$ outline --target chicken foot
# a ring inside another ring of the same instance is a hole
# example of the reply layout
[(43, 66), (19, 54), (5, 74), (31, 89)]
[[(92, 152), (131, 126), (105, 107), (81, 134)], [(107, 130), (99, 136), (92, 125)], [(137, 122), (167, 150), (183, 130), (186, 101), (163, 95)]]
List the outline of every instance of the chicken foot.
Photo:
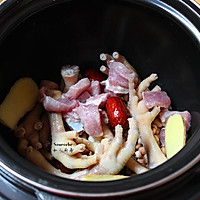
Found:
[(128, 69), (136, 73), (137, 73), (134, 67), (127, 61), (125, 57), (121, 55), (117, 52), (113, 52), (112, 56), (116, 61), (120, 62), (125, 65)]
[(72, 169), (79, 168), (86, 168), (96, 163), (97, 161), (96, 155), (89, 156), (82, 158), (78, 158), (74, 155), (81, 152), (85, 151), (85, 145), (83, 144), (78, 144), (78, 145), (72, 140), (77, 138), (78, 137), (78, 133), (74, 131), (68, 131), (66, 132), (65, 130), (61, 113), (49, 113), (49, 117), (51, 129), (52, 139), (52, 145), (51, 152), (54, 158), (55, 158), (61, 162), (62, 164), (68, 168)]
[(135, 150), (135, 146), (138, 136), (138, 130), (136, 122), (134, 118), (130, 118), (129, 120), (128, 118), (129, 124), (129, 128), (127, 140), (124, 143), (123, 136), (123, 128), (119, 125), (118, 124), (115, 128), (115, 135), (113, 139), (111, 141), (109, 147), (104, 147), (102, 143), (96, 148), (96, 150), (95, 154), (97, 154), (99, 158), (99, 163), (90, 168), (80, 171), (75, 172), (74, 174), (70, 175), (70, 178), (77, 179), (79, 180), (84, 176), (88, 174), (94, 174), (101, 175), (106, 174), (111, 175), (116, 174), (125, 166), (127, 162), (133, 154)]
[[(162, 152), (154, 138), (151, 127), (151, 125), (154, 120), (159, 113), (160, 111), (160, 107), (154, 107), (150, 112), (147, 108), (144, 103), (144, 100), (139, 98), (135, 89), (134, 88), (134, 84), (133, 80), (130, 80), (129, 85), (129, 99), (130, 113), (134, 116), (137, 121), (140, 135), (141, 139), (147, 153), (149, 163), (148, 167), (150, 168), (154, 168), (159, 165), (163, 163), (167, 160), (166, 158)], [(139, 86), (141, 89), (142, 87), (144, 92), (150, 84), (154, 79), (155, 78), (147, 78), (146, 80), (140, 83), (141, 84), (146, 84), (143, 86)], [(140, 93), (142, 93), (142, 90), (140, 90)], [(150, 82), (147, 84), (148, 80)]]
[(137, 162), (133, 157), (132, 155), (131, 157), (126, 164), (126, 166), (137, 174), (140, 174), (148, 171), (149, 169)]
[(80, 71), (78, 66), (74, 65), (71, 66), (69, 65), (65, 66), (63, 66), (61, 70), (61, 74), (65, 85), (63, 91), (63, 92), (67, 92), (71, 86), (75, 84), (78, 80), (79, 76), (79, 71)]
[(41, 149), (42, 147), (42, 145), (39, 140), (39, 130), (42, 129), (43, 125), (43, 124), (40, 119), (41, 114), (43, 110), (42, 104), (40, 103), (36, 103), (36, 104), (32, 110), (26, 115), (24, 119), (18, 126), (15, 131), (15, 133), (16, 137), (21, 138), (26, 138), (31, 143), (33, 147), (37, 149)]

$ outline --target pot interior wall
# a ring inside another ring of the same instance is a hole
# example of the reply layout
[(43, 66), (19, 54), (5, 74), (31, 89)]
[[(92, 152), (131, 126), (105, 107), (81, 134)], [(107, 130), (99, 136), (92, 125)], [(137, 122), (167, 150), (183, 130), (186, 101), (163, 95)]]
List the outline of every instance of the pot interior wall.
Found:
[[(5, 94), (5, 92), (16, 79), (23, 76), (31, 76), (37, 81), (44, 79), (49, 79), (59, 81), (60, 77), (60, 69), (63, 64), (76, 64), (82, 68), (94, 67), (99, 68), (102, 63), (99, 59), (99, 54), (103, 52), (111, 53), (117, 51), (124, 55), (135, 67), (142, 78), (144, 78), (153, 72), (158, 73), (159, 79), (157, 83), (161, 85), (163, 89), (167, 91), (172, 98), (173, 103), (177, 109), (187, 109), (200, 111), (199, 78), (200, 67), (199, 50), (189, 35), (175, 23), (171, 20), (152, 10), (139, 6), (121, 1), (105, 1), (97, 3), (92, 1), (85, 1), (84, 5), (78, 3), (80, 1), (73, 1), (46, 9), (36, 14), (25, 21), (14, 31), (7, 38), (0, 47), (0, 53), (1, 57), (0, 64), (1, 68), (0, 75), (1, 82), (0, 87), (1, 94)], [(3, 95), (0, 96), (2, 101)]]
[[(168, 93), (172, 100), (173, 109), (195, 111), (200, 112), (200, 92), (199, 88), (200, 84), (200, 56), (199, 47), (188, 33), (175, 21), (154, 10), (141, 6), (122, 1), (97, 1), (86, 0), (83, 4), (78, 1), (73, 1), (54, 6), (41, 11), (28, 18), (9, 34), (5, 41), (1, 41), (0, 52), (1, 57), (0, 62), (0, 100), (2, 101), (12, 84), (20, 77), (29, 76), (39, 83), (40, 80), (47, 79), (60, 83), (60, 69), (63, 64), (74, 64), (79, 65), (82, 71), (91, 67), (98, 68), (103, 64), (99, 59), (100, 52), (111, 53), (116, 50), (126, 57), (129, 61), (135, 67), (142, 79), (153, 73), (157, 73), (160, 79), (156, 82)], [(3, 133), (8, 144), (15, 148), (15, 140), (11, 133)], [(7, 131), (6, 127), (1, 126), (1, 132)], [(12, 135), (13, 140), (9, 139)]]

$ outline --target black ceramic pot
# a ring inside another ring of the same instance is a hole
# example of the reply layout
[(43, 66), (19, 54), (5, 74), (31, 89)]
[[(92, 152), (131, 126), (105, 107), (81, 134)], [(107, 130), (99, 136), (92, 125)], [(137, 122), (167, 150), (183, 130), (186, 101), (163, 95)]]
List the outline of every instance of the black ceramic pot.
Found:
[(175, 110), (189, 110), (192, 114), (192, 125), (187, 137), (187, 145), (175, 156), (162, 165), (146, 173), (123, 180), (97, 183), (75, 181), (53, 176), (34, 166), (16, 153), (15, 137), (5, 126), (0, 126), (0, 174), (11, 182), (32, 193), (36, 192), (39, 196), (43, 194), (49, 195), (59, 195), (71, 197), (115, 197), (131, 195), (139, 198), (150, 197), (162, 197), (166, 190), (171, 190), (182, 183), (187, 181), (198, 173), (200, 157), (200, 29), (200, 9), (189, 0), (108, 0), (104, 1), (82, 0), (6, 0), (0, 7), (0, 100), (3, 100), (14, 81), (23, 76), (29, 76), (38, 82), (43, 78), (58, 81), (60, 77), (60, 67), (64, 64), (77, 64), (83, 69), (89, 67), (97, 68), (102, 64), (99, 59), (99, 54), (103, 52), (110, 53), (117, 51), (126, 57), (136, 68), (140, 77), (144, 78), (154, 71), (160, 76), (157, 82), (170, 96)]

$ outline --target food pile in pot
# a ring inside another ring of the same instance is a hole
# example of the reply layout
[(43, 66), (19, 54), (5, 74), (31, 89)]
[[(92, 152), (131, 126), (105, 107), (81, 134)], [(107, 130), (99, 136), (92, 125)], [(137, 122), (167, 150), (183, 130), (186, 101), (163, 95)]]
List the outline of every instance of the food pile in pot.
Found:
[(183, 148), (186, 142), (186, 131), (189, 130), (191, 117), (189, 111), (174, 111), (171, 106), (171, 100), (167, 93), (158, 85), (153, 86), (150, 84), (158, 79), (158, 75), (154, 73), (151, 74), (142, 81), (135, 70), (124, 57), (115, 51), (112, 55), (101, 53), (100, 58), (105, 64), (101, 66), (99, 71), (93, 68), (80, 73), (79, 67), (75, 65), (61, 67), (61, 74), (62, 79), (60, 83), (56, 83), (49, 80), (42, 80), (39, 87), (31, 78), (24, 77), (18, 80), (13, 86), (0, 107), (0, 118), (2, 123), (12, 129), (18, 139), (18, 150), (21, 155), (39, 167), (53, 174), (71, 179), (92, 181), (111, 180), (128, 177), (135, 174), (143, 173), (162, 164)]

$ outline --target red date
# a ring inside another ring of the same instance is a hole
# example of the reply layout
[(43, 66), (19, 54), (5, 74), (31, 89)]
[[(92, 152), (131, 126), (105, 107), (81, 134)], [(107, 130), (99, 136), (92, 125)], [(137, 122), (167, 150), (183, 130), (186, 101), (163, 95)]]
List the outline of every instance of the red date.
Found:
[(109, 120), (111, 126), (114, 127), (119, 124), (120, 125), (123, 127), (125, 127), (127, 124), (127, 120), (129, 116), (130, 118), (130, 114), (125, 104), (120, 97), (111, 97), (107, 100), (106, 105), (106, 109)]
[(86, 77), (91, 81), (97, 81), (101, 82), (101, 81), (105, 80), (105, 78), (103, 74), (103, 72), (102, 74), (99, 70), (92, 68), (91, 68), (85, 71), (85, 73)]
[(67, 168), (68, 167), (65, 167), (62, 163), (57, 160), (53, 160), (53, 164), (55, 167), (56, 168), (60, 170), (61, 172), (69, 174), (70, 173), (72, 173), (72, 170)]

